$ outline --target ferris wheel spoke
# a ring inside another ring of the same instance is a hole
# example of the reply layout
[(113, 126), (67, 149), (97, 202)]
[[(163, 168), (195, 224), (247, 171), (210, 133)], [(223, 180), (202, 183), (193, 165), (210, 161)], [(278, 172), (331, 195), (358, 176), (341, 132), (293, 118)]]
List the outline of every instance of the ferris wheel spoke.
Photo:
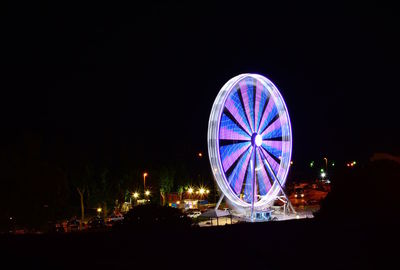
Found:
[(252, 133), (255, 131), (254, 126), (254, 102), (253, 89), (249, 89), (245, 80), (243, 80), (239, 82), (240, 90), (240, 95), (242, 103), (245, 109), (245, 113), (248, 121), (250, 124), (251, 129)]
[(264, 140), (262, 144), (262, 147), (276, 157), (282, 156), (282, 151), (283, 147), (287, 145), (287, 142), (279, 141), (280, 140), (274, 141), (270, 141)]
[[(259, 119), (257, 129), (257, 133), (259, 132), (260, 128), (260, 127), (262, 124), (262, 120), (267, 113), (266, 112), (268, 106), (270, 102), (270, 96), (267, 96), (266, 99), (265, 99), (263, 104), (260, 104), (262, 107), (261, 113), (259, 115)], [(265, 93), (264, 95), (266, 95)]]
[(290, 137), (288, 136), (283, 137), (281, 136), (279, 136), (277, 137), (266, 138), (262, 140), (264, 141), (277, 141), (288, 142), (290, 141)]
[(285, 156), (287, 149), (289, 149), (290, 145), (290, 141), (286, 140), (264, 140), (263, 143), (263, 147), (267, 149), (269, 149), (269, 147), (277, 150), (279, 154), (278, 157), (281, 156)]
[(225, 114), (223, 114), (221, 118), (220, 129), (220, 139), (237, 140), (250, 140), (251, 138), (242, 127), (239, 126), (239, 123), (234, 121)]
[(278, 157), (276, 157), (271, 153), (267, 151), (264, 147), (263, 147), (259, 149), (261, 149), (261, 153), (262, 153), (266, 161), (269, 166), (273, 171), (275, 175), (277, 175), (279, 168), (280, 164), (279, 166), (280, 161)]
[(277, 115), (278, 113), (278, 111), (272, 99), (273, 98), (269, 98), (268, 103), (264, 112), (262, 116), (258, 131), (259, 134), (263, 132), (261, 131), (264, 131), (266, 125), (270, 123), (273, 117)]
[(259, 123), (262, 115), (265, 110), (266, 107), (267, 95), (264, 91), (264, 87), (261, 82), (257, 81), (255, 89), (256, 94), (255, 92), (254, 113), (255, 124), (254, 127), (256, 131), (258, 131)]
[(278, 112), (273, 118), (269, 119), (268, 125), (267, 123), (262, 129), (260, 133), (263, 136), (268, 133), (274, 131), (276, 129), (280, 129), (281, 125), (280, 116)]
[(241, 143), (236, 143), (228, 145), (221, 146), (220, 149), (222, 163), (224, 171), (227, 171), (232, 165), (250, 146), (250, 142), (239, 142)]
[(262, 156), (260, 152), (260, 149), (257, 148), (257, 165), (255, 171), (256, 169), (258, 183), (259, 189), (259, 194), (262, 196), (266, 195), (268, 192), (271, 186), (270, 179), (266, 171)]
[(265, 143), (263, 143), (261, 148), (279, 165), (281, 161), (282, 151), (282, 144), (279, 144), (279, 141), (275, 141), (278, 142), (273, 146), (276, 146), (276, 148), (269, 145)]
[(273, 118), (271, 122), (267, 125), (266, 126), (262, 132), (260, 132), (260, 134), (264, 139), (274, 137), (281, 136), (282, 134), (282, 122), (278, 114), (277, 116)]
[(233, 164), (230, 169), (226, 172), (226, 175), (229, 175), (228, 179), (231, 187), (237, 195), (240, 194), (241, 186), (242, 188), (244, 178), (245, 176), (247, 165), (250, 159), (251, 148), (249, 147), (245, 153), (237, 160), (236, 164)]
[(260, 152), (264, 159), (265, 167), (265, 171), (267, 174), (269, 178), (271, 183), (271, 187), (277, 180), (278, 182), (276, 170), (272, 168), (271, 163), (268, 162), (268, 156), (262, 148)]
[(245, 183), (244, 192), (244, 200), (250, 203), (253, 201), (253, 191), (254, 171), (254, 167), (253, 167), (255, 164), (254, 154), (253, 152), (255, 148), (252, 148), (251, 157), (248, 165), (246, 169)]
[[(223, 115), (225, 122), (229, 122), (225, 124), (231, 124), (232, 126), (230, 126), (228, 127), (236, 130), (241, 133), (243, 132), (240, 132), (242, 131), (249, 136), (250, 138), (250, 133), (248, 127), (241, 120), (240, 122), (241, 118), (240, 116), (236, 116), (236, 118), (226, 107), (223, 112)], [(238, 130), (239, 128), (241, 131), (240, 131)], [(235, 125), (232, 125), (232, 124), (233, 123)], [(223, 124), (222, 121), (221, 124)], [(236, 124), (236, 129), (235, 126)], [(237, 118), (238, 117), (240, 118)]]
[(225, 106), (226, 110), (224, 110), (224, 113), (235, 122), (244, 130), (245, 130), (247, 134), (252, 135), (252, 132), (246, 116), (244, 110), (244, 106), (237, 90), (231, 97), (231, 98), (226, 101)]

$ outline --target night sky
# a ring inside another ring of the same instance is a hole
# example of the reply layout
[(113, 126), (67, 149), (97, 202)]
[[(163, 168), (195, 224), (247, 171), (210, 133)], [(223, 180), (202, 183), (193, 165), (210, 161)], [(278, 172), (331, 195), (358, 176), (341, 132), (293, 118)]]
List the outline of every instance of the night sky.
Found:
[(140, 4), (93, 3), (84, 5), (79, 1), (50, 1), (50, 3), (9, 4), (2, 12), (2, 69), (0, 143), (2, 148), (18, 143), (26, 135), (40, 137), (42, 158), (49, 160), (63, 159), (64, 155), (87, 155), (95, 159), (109, 159), (119, 162), (134, 160), (142, 164), (172, 160), (202, 151), (207, 152), (207, 130), (209, 114), (214, 100), (223, 84), (232, 77), (242, 73), (259, 73), (271, 79), (281, 92), (287, 104), (293, 127), (293, 159), (299, 164), (327, 156), (336, 160), (367, 159), (374, 152), (387, 152), (399, 155), (398, 88), (399, 19), (394, 8), (379, 1), (348, 5), (336, 0), (329, 4), (277, 1), (261, 4), (246, 1), (242, 4), (205, 4), (201, 1), (187, 3), (178, 1), (166, 3), (150, 1)]

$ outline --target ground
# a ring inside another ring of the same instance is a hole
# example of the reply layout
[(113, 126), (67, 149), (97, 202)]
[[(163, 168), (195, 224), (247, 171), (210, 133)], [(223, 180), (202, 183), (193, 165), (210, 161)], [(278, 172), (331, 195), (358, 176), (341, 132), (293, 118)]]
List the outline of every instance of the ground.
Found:
[(186, 269), (199, 268), (207, 269), (232, 267), (246, 269), (254, 266), (263, 269), (381, 269), (394, 258), (395, 252), (391, 244), (396, 242), (398, 224), (374, 224), (344, 221), (336, 222), (326, 222), (313, 219), (304, 219), (269, 223), (241, 224), (203, 228), (196, 228), (185, 231), (178, 231), (171, 229), (143, 230), (139, 231), (42, 235), (0, 235), (0, 251), (3, 265), (8, 265), (33, 268), (49, 266), (55, 269), (139, 269), (138, 265), (151, 269), (157, 266), (178, 269), (182, 267)]

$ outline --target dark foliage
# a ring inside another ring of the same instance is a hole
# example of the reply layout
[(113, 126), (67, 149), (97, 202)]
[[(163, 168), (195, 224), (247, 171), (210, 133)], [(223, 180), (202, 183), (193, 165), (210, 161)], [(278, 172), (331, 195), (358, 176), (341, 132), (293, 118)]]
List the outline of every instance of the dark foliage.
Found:
[(325, 200), (322, 204), (321, 211), (318, 213), (317, 218), (326, 219), (338, 221), (343, 220), (367, 222), (399, 222), (398, 214), (399, 210), (400, 200), (399, 192), (400, 188), (400, 165), (394, 161), (384, 160), (379, 161), (368, 162), (364, 165), (357, 167), (343, 169), (336, 174), (332, 184), (332, 190)]
[(121, 227), (126, 229), (138, 227), (145, 228), (155, 227), (174, 228), (189, 228), (192, 223), (191, 219), (186, 216), (181, 210), (175, 208), (157, 205), (155, 204), (151, 204), (147, 205), (140, 205), (135, 207), (126, 214), (124, 218), (124, 221)]

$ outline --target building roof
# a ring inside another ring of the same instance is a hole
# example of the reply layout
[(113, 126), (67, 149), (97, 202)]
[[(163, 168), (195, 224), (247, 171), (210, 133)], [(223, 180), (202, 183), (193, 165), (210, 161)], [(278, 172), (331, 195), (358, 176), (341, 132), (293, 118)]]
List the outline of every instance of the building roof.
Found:
[(210, 209), (205, 212), (201, 214), (202, 217), (215, 218), (227, 216), (231, 215), (230, 214), (228, 211), (218, 210), (212, 209)]

